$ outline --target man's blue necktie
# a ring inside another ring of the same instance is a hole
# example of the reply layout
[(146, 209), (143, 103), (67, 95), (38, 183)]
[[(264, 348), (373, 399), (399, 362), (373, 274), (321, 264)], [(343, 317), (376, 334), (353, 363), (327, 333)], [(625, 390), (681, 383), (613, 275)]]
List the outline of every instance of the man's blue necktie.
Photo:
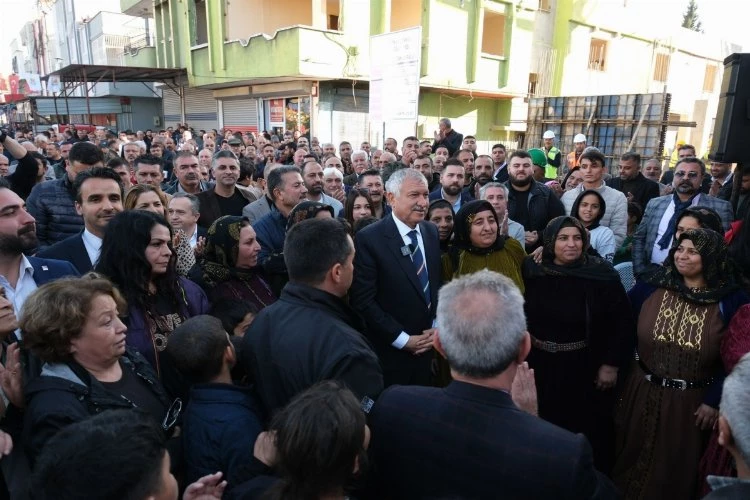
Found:
[(412, 229), (408, 234), (412, 244), (410, 245), (412, 262), (417, 274), (418, 279), (421, 285), (427, 305), (428, 310), (430, 309), (431, 299), (429, 280), (425, 261), (417, 239), (417, 231)]

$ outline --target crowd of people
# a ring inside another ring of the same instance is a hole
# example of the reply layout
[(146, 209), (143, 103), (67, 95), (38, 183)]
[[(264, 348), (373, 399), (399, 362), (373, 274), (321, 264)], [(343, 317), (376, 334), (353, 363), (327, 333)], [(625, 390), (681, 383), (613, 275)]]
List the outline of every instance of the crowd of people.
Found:
[(712, 162), (708, 166), (684, 143), (662, 176), (661, 162), (628, 151), (615, 160), (617, 173), (609, 174), (608, 159), (579, 133), (569, 155), (554, 146), (554, 133), (544, 133), (544, 147), (510, 151), (502, 143), (478, 152), (476, 138), (453, 131), (449, 119), (442, 119), (433, 140), (386, 138), (383, 146), (322, 143), (308, 135), (194, 130), (185, 125), (158, 131), (115, 133), (104, 128), (0, 132), (0, 332), (2, 339), (0, 426), (1, 499), (188, 499), (501, 498), (640, 499), (747, 498), (750, 472), (750, 167)]

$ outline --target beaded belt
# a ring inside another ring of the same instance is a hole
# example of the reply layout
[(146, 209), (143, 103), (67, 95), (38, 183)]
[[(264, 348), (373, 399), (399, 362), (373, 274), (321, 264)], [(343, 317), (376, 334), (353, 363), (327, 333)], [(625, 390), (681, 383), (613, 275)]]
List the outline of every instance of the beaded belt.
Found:
[(531, 336), (531, 340), (532, 346), (544, 351), (552, 353), (574, 351), (583, 349), (587, 347), (587, 341), (585, 340), (569, 343), (556, 343), (548, 341), (543, 341)]
[(681, 390), (705, 388), (712, 384), (716, 379), (712, 377), (701, 381), (689, 381), (682, 379), (674, 379), (665, 377), (661, 377), (654, 375), (649, 368), (645, 365), (636, 351), (635, 357), (639, 364), (640, 368), (644, 371), (646, 380), (655, 385), (663, 387)]

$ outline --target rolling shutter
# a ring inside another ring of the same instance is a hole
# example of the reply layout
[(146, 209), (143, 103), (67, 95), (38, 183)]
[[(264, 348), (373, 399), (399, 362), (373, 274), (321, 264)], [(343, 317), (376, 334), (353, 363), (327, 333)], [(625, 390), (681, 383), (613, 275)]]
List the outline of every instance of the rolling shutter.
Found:
[(222, 99), (223, 117), (223, 127), (235, 130), (240, 130), (244, 132), (250, 131), (254, 132), (258, 132), (258, 122), (259, 118), (258, 111), (258, 98), (242, 97), (244, 98), (230, 98)]

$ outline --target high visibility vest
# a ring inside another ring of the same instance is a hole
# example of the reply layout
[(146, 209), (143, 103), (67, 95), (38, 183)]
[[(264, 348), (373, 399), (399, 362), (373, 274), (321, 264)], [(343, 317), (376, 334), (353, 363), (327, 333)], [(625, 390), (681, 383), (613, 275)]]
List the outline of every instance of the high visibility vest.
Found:
[(554, 160), (558, 153), (560, 153), (559, 149), (553, 146), (547, 153), (548, 163), (545, 169), (545, 177), (549, 179), (555, 179), (557, 176), (557, 167), (550, 165), (549, 161), (554, 161)]
[(580, 166), (580, 156), (576, 157), (576, 155), (575, 150), (567, 155), (567, 161), (566, 161), (568, 169), (569, 170)]

